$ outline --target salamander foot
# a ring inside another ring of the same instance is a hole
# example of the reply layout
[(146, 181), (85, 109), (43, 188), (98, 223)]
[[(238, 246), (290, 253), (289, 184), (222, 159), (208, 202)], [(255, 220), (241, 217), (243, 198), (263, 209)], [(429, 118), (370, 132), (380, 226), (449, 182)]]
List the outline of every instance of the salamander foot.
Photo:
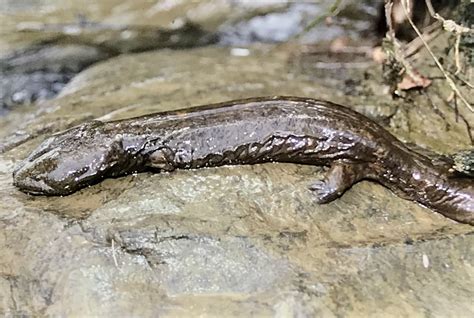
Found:
[(317, 202), (321, 204), (328, 203), (339, 197), (349, 188), (355, 183), (359, 181), (364, 177), (365, 165), (337, 161), (332, 164), (323, 180), (319, 180), (310, 185), (309, 189), (315, 193)]
[(339, 197), (342, 193), (341, 193), (336, 189), (332, 188), (330, 184), (325, 180), (319, 180), (314, 182), (314, 183), (310, 185), (309, 189), (315, 193), (317, 203), (322, 204), (328, 203)]

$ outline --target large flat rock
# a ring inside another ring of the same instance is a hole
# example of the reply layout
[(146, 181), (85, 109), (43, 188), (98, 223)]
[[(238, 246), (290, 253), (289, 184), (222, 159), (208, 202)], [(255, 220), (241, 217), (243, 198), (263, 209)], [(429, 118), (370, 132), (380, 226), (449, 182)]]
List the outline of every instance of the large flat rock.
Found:
[[(277, 316), (418, 316), (437, 317), (474, 315), (472, 300), (474, 281), (473, 227), (456, 223), (412, 202), (401, 199), (380, 185), (362, 181), (337, 200), (327, 205), (317, 205), (307, 186), (322, 175), (323, 168), (279, 163), (193, 170), (159, 174), (146, 173), (108, 180), (67, 197), (36, 197), (23, 194), (13, 187), (11, 174), (15, 164), (51, 133), (94, 118), (108, 120), (244, 97), (288, 94), (326, 99), (350, 105), (383, 123), (401, 138), (445, 151), (469, 145), (464, 123), (457, 121), (450, 107), (442, 108), (451, 130), (429, 126), (432, 136), (424, 138), (413, 111), (423, 113), (422, 121), (440, 122), (439, 116), (421, 102), (418, 110), (409, 109), (387, 97), (372, 68), (365, 74), (349, 71), (340, 75), (340, 83), (327, 80), (332, 74), (316, 78), (288, 63), (288, 54), (284, 49), (250, 48), (248, 57), (233, 56), (229, 48), (209, 48), (184, 51), (166, 51), (121, 56), (96, 65), (77, 76), (58, 97), (41, 105), (32, 113), (14, 112), (3, 122), (1, 137), (5, 143), (14, 141), (21, 129), (26, 141), (0, 155), (0, 312), (8, 315), (97, 316)], [(368, 76), (374, 83), (363, 96), (346, 94), (340, 89), (345, 78), (360, 79)]]

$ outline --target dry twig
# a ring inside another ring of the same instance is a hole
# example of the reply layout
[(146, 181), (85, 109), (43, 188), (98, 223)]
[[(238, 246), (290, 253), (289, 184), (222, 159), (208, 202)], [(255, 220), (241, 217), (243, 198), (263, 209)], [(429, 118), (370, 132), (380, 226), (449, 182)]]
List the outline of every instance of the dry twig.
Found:
[(304, 30), (299, 33), (295, 36), (295, 40), (303, 36), (304, 35), (316, 26), (328, 18), (337, 16), (341, 10), (343, 6), (342, 5), (342, 0), (336, 0), (333, 4), (328, 10), (328, 11), (322, 14), (311, 21), (304, 29)]
[(115, 242), (113, 238), (112, 239), (111, 241), (112, 255), (115, 267), (118, 268), (118, 263), (115, 250)]
[(474, 112), (474, 109), (466, 99), (461, 93), (452, 79), (445, 70), (424, 39), (421, 33), (412, 20), (409, 13), (405, 2), (411, 0), (402, 0), (401, 5), (408, 21), (416, 33), (431, 56), (433, 60), (442, 73), (446, 80), (448, 84), (455, 93), (459, 98), (471, 112)]
[[(424, 38), (426, 42), (431, 42), (433, 40), (441, 34), (441, 30), (439, 29), (440, 25), (438, 21), (424, 28), (423, 33), (423, 38)], [(417, 37), (410, 42), (405, 46), (404, 55), (407, 59), (408, 58), (416, 54), (423, 46), (423, 42)]]
[(393, 1), (388, 1), (385, 6), (385, 13), (387, 21), (388, 31), (386, 35), (388, 39), (392, 46), (390, 52), (395, 60), (402, 65), (404, 70), (405, 74), (401, 82), (397, 83), (397, 87), (401, 89), (407, 89), (417, 87), (427, 87), (431, 82), (430, 80), (420, 75), (414, 68), (407, 60), (405, 56), (404, 52), (402, 48), (402, 44), (398, 40), (395, 35), (392, 18), (392, 13)]
[(445, 19), (437, 13), (435, 11), (432, 5), (431, 0), (425, 0), (426, 5), (431, 16), (438, 21), (442, 22), (443, 25), (443, 29), (449, 32), (454, 34), (456, 36), (455, 51), (455, 56), (456, 72), (453, 74), (458, 74), (461, 70), (459, 50), (460, 40), (462, 35), (468, 33), (473, 33), (474, 30), (464, 26), (457, 24), (454, 20)]

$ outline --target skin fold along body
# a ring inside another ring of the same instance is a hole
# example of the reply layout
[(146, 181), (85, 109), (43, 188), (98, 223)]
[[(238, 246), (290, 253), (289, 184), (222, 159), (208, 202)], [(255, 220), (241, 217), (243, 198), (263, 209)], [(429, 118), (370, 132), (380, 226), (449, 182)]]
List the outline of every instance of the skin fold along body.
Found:
[(52, 195), (66, 195), (110, 177), (116, 177), (145, 170), (160, 171), (270, 162), (287, 162), (301, 164), (321, 165), (330, 167), (325, 178), (314, 182), (310, 187), (320, 203), (327, 203), (337, 198), (355, 183), (363, 179), (374, 180), (387, 187), (401, 197), (415, 201), (456, 221), (474, 225), (474, 178), (455, 173), (448, 162), (435, 161), (410, 149), (379, 125), (366, 117), (348, 108), (325, 101), (307, 98), (274, 96), (233, 101), (109, 122), (92, 121), (54, 135), (44, 141), (32, 154), (16, 167), (13, 175), (14, 183), (20, 190), (31, 194)]

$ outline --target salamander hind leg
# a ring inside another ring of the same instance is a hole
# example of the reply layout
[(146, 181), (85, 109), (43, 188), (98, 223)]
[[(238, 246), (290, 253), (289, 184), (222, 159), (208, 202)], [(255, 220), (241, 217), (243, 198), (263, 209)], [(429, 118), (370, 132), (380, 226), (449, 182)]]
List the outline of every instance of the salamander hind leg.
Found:
[(316, 194), (317, 202), (321, 204), (328, 203), (341, 196), (345, 191), (364, 177), (363, 171), (367, 168), (365, 164), (350, 163), (337, 161), (333, 163), (323, 179), (317, 181), (310, 185), (310, 189)]

